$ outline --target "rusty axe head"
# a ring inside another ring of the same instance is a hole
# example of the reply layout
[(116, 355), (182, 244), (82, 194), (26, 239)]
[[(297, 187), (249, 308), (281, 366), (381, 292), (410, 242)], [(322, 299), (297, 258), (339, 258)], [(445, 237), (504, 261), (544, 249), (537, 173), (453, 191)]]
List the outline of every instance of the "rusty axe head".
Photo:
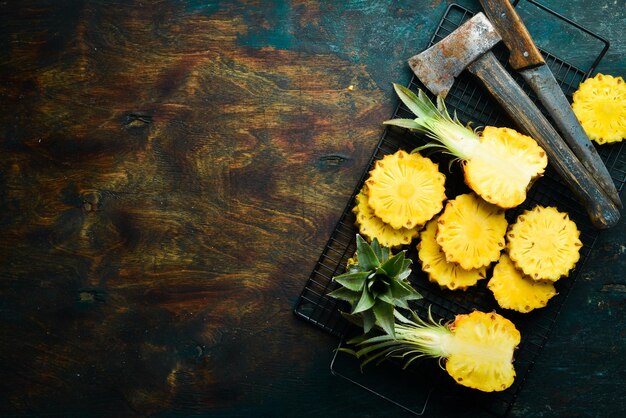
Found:
[(453, 84), (456, 77), (470, 64), (488, 51), (502, 39), (483, 13), (479, 13), (460, 26), (446, 37), (423, 52), (410, 58), (408, 62), (413, 71), (426, 88), (436, 95), (446, 96)]

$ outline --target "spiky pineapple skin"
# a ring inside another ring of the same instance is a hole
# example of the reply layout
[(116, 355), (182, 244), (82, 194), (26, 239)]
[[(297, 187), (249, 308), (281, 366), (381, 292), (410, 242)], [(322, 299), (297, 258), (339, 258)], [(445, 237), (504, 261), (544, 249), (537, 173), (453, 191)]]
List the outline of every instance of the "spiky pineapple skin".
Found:
[(519, 332), (511, 321), (494, 312), (490, 313), (475, 311), (468, 314), (457, 315), (450, 327), (456, 341), (455, 346), (462, 347), (449, 355), (445, 366), (447, 371), (454, 380), (461, 385), (487, 392), (502, 391), (508, 388), (513, 384), (516, 374), (513, 364), (513, 357), (514, 351), (521, 341), (521, 336)]

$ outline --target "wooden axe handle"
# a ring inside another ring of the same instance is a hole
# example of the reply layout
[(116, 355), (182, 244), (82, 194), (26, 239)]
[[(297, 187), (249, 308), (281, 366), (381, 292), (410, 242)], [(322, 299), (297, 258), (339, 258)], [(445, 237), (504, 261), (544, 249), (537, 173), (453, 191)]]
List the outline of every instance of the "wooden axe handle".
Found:
[(545, 62), (540, 52), (537, 48), (526, 27), (509, 1), (510, 0), (480, 0), (485, 13), (501, 37), (510, 52), (509, 64), (516, 70), (543, 65)]
[(586, 210), (594, 226), (599, 229), (605, 229), (613, 226), (620, 220), (620, 213), (616, 206), (608, 198), (595, 180), (588, 172), (541, 112), (496, 58), (492, 52), (488, 52), (469, 66), (468, 70), (479, 78), (492, 95), (516, 123), (519, 129), (535, 139), (548, 155), (548, 161), (578, 198)]

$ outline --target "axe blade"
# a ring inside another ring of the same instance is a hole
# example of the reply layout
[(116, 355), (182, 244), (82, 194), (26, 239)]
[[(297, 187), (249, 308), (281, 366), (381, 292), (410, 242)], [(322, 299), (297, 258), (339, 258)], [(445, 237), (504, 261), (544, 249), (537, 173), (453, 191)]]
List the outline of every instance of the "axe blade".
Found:
[(502, 38), (482, 12), (477, 14), (441, 40), (426, 50), (410, 58), (408, 62), (414, 73), (429, 91), (436, 95), (446, 96), (450, 90), (456, 77), (469, 65), (481, 56), (492, 49)]

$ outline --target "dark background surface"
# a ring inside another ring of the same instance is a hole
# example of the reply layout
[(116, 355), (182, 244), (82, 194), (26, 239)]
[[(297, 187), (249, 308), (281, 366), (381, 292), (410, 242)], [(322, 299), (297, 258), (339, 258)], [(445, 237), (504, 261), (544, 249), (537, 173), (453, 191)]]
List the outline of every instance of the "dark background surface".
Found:
[[(329, 363), (337, 340), (294, 316), (291, 309), (381, 135), (381, 122), (390, 116), (397, 103), (390, 83), (406, 84), (411, 77), (405, 60), (425, 47), (449, 3), (444, 1), (145, 1), (74, 1), (0, 2), (0, 334), (0, 416), (242, 416), (359, 417), (404, 416), (401, 410), (330, 374)], [(610, 416), (626, 411), (626, 221), (602, 233), (569, 296), (554, 329), (511, 412), (511, 416)], [(626, 67), (626, 8), (623, 1), (547, 0), (543, 3), (610, 40), (612, 45), (597, 71), (622, 76)], [(591, 50), (548, 23), (538, 23), (536, 35), (541, 46), (583, 66)], [(456, 415), (454, 394), (435, 393), (425, 413), (429, 416)], [(479, 10), (478, 1), (462, 1), (470, 9)]]

